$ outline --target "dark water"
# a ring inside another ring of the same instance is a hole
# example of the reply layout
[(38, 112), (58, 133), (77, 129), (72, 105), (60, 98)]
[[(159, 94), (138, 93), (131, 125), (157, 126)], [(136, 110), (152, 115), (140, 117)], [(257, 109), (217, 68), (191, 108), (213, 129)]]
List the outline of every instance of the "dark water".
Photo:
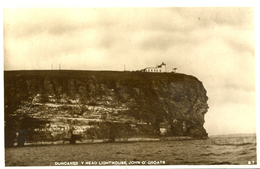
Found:
[(256, 137), (252, 135), (245, 135), (241, 136), (219, 136), (211, 137), (207, 140), (193, 140), (173, 141), (151, 142), (114, 143), (83, 144), (69, 145), (57, 145), (39, 146), (17, 147), (5, 149), (5, 157), (6, 166), (52, 166), (62, 164), (56, 162), (77, 162), (79, 166), (84, 161), (84, 165), (102, 165), (109, 164), (108, 161), (121, 162), (119, 161), (126, 162), (127, 166), (132, 162), (136, 164), (144, 162), (146, 166), (148, 164), (163, 165), (246, 165), (250, 162), (252, 164), (256, 164)]

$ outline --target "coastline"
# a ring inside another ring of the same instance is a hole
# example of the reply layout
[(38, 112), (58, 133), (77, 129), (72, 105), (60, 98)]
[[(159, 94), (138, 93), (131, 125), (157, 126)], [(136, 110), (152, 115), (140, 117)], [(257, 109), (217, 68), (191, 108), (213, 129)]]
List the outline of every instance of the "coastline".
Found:
[[(172, 141), (191, 140), (198, 140), (202, 139), (205, 140), (209, 138), (205, 137), (199, 139), (188, 136), (178, 136), (176, 137), (170, 137), (152, 138), (131, 138), (115, 138), (114, 142), (113, 139), (87, 139), (80, 141), (77, 140), (75, 144), (70, 144), (69, 141), (63, 142), (65, 141), (59, 140), (61, 141), (45, 142), (35, 142), (31, 143), (25, 142), (24, 146), (30, 146), (49, 145), (63, 145), (67, 144), (71, 145), (84, 144), (88, 144), (107, 143), (122, 143), (141, 142), (151, 142), (168, 141)], [(14, 143), (14, 147), (17, 147), (17, 143)]]

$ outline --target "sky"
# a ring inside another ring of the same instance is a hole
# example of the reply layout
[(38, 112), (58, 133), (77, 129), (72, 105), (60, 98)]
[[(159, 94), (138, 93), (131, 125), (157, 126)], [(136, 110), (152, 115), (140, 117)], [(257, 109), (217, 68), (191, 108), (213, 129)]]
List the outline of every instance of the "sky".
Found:
[(177, 72), (195, 76), (202, 82), (207, 92), (209, 108), (205, 118), (205, 127), (209, 135), (241, 133), (256, 133), (255, 82), (255, 47), (254, 8), (244, 7), (171, 7), (157, 8), (152, 7), (148, 8), (35, 8), (27, 9), (5, 8), (3, 15), (4, 70), (17, 70), (58, 69), (61, 63), (61, 69), (82, 70), (115, 70), (119, 71), (128, 70), (138, 70), (165, 62), (168, 72), (173, 68), (177, 68)]

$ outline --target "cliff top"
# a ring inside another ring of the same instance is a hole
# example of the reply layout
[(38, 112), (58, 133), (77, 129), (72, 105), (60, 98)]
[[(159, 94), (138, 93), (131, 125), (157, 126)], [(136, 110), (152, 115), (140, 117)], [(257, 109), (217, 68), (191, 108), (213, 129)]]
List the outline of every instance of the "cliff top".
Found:
[(191, 80), (199, 81), (196, 77), (189, 75), (178, 73), (168, 73), (170, 72), (160, 73), (143, 72), (137, 71), (101, 71), (81, 70), (17, 70), (13, 71), (4, 71), (4, 77), (7, 78), (17, 77), (21, 76), (25, 77), (36, 76), (61, 77), (72, 78), (93, 78), (97, 80), (98, 81), (102, 81), (113, 80), (118, 79), (119, 81), (124, 80), (142, 80), (146, 81), (162, 79), (177, 80), (183, 80), (187, 78)]

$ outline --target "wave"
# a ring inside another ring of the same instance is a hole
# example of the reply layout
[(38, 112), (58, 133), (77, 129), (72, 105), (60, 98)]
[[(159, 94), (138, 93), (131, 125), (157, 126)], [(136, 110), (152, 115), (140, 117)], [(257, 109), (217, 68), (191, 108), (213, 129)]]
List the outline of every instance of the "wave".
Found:
[(222, 143), (224, 144), (220, 143), (214, 143), (214, 145), (227, 146), (242, 146), (251, 145), (255, 145), (255, 143)]
[(254, 147), (249, 149), (247, 150), (255, 150), (256, 152), (256, 147)]
[(175, 158), (175, 160), (183, 160), (185, 159), (179, 158)]
[(239, 155), (242, 155), (249, 154), (249, 152), (242, 151), (244, 152), (239, 153)]
[(215, 155), (219, 155), (221, 154), (210, 153), (206, 153), (204, 154), (200, 154), (200, 156), (204, 156)]
[(201, 164), (214, 165), (239, 165), (239, 163), (237, 163), (226, 161), (221, 161), (217, 162), (219, 161), (213, 162), (208, 161), (202, 160), (204, 161), (185, 161), (181, 162), (181, 164), (186, 165), (197, 165)]
[(224, 152), (219, 154), (213, 153), (208, 153), (200, 154), (200, 156), (208, 156), (212, 155), (216, 156), (220, 156), (228, 154), (231, 154), (233, 152)]
[(209, 165), (240, 165), (238, 163), (234, 163), (226, 161), (222, 161), (224, 162), (213, 162)]

